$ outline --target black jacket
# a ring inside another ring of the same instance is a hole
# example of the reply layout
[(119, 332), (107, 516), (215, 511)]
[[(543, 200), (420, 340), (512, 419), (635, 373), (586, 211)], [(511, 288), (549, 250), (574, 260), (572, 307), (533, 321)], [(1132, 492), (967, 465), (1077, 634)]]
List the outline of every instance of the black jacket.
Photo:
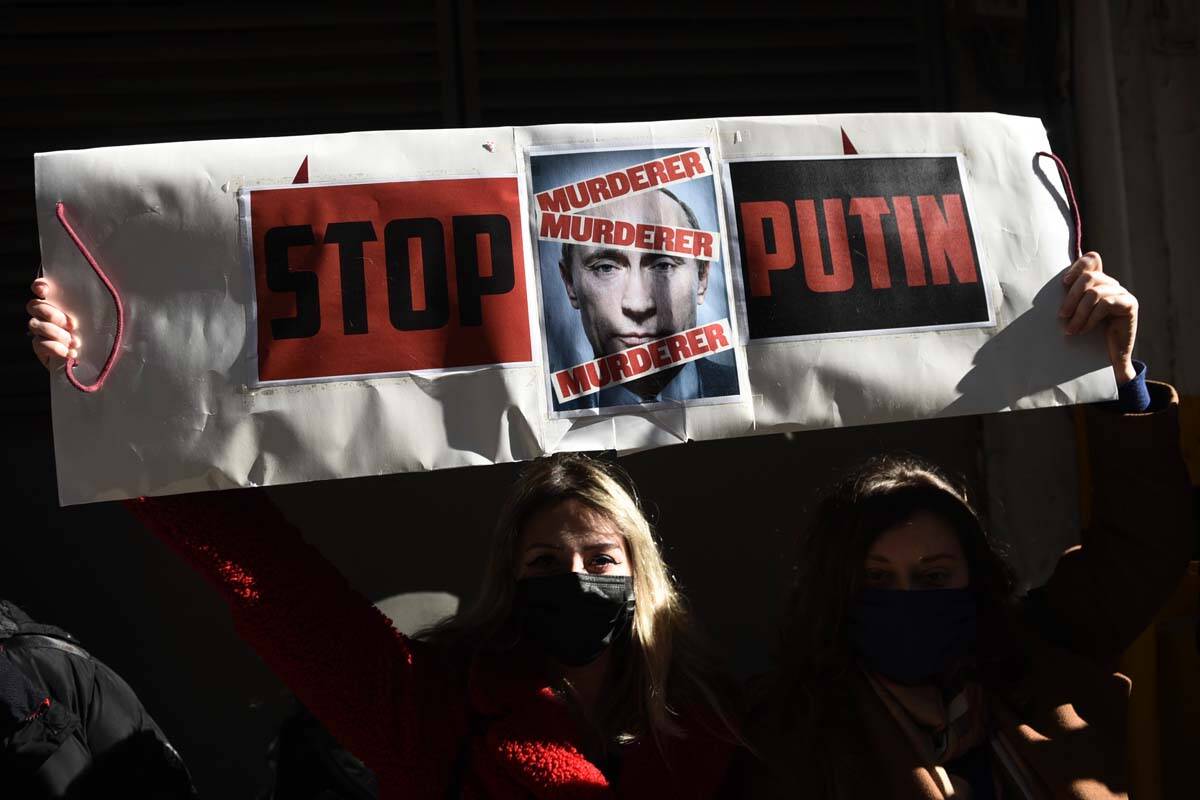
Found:
[(196, 796), (186, 769), (178, 755), (126, 682), (82, 648), (75, 638), (61, 629), (37, 623), (13, 604), (0, 599), (0, 785), (4, 796), (36, 798), (191, 798)]

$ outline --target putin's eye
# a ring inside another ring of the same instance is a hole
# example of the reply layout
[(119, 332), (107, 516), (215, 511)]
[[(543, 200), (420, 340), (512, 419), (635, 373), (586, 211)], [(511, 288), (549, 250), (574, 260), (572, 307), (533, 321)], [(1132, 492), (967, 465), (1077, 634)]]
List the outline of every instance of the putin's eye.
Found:
[(651, 263), (648, 268), (655, 272), (662, 273), (669, 272), (680, 265), (679, 261), (667, 257), (662, 259), (658, 259)]
[(607, 260), (598, 260), (587, 263), (585, 267), (588, 271), (602, 275), (608, 275), (613, 274), (623, 268), (623, 265), (615, 261)]

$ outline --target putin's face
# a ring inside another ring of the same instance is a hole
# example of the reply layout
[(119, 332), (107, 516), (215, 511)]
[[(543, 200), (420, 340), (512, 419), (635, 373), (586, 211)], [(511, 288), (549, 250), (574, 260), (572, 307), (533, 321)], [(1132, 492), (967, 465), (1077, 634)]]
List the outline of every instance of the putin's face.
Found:
[[(708, 263), (689, 258), (601, 246), (580, 246), (570, 247), (568, 259), (560, 263), (560, 271), (570, 302), (580, 313), (582, 325), (596, 357), (612, 354), (695, 326), (697, 305), (703, 303), (708, 283)], [(688, 228), (692, 227), (681, 205), (662, 191), (654, 191), (608, 203), (586, 212), (591, 215), (642, 223)]]

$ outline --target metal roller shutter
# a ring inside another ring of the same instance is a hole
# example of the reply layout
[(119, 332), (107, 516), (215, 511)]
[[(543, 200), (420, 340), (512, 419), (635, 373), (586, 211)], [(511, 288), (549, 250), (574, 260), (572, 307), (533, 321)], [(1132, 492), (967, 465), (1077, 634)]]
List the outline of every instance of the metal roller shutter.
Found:
[(104, 4), (48, 0), (9, 6), (1, 13), (0, 84), (6, 101), (0, 109), (0, 309), (1, 313), (0, 360), (8, 379), (0, 383), (0, 411), (6, 414), (45, 413), (46, 383), (21, 334), (28, 285), (36, 271), (39, 250), (34, 211), (33, 152), (150, 142), (458, 125), (451, 6), (430, 1), (405, 3), (241, 2), (236, 4), (147, 2)]

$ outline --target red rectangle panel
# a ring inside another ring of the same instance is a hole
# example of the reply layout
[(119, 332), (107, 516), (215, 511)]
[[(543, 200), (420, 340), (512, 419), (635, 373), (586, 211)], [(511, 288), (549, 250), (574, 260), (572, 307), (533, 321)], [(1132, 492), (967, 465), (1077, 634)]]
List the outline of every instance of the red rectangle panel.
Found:
[(529, 362), (531, 346), (517, 178), (471, 178), (439, 180), (316, 186), (250, 190), (250, 214), (257, 317), (259, 381), (296, 380)]

